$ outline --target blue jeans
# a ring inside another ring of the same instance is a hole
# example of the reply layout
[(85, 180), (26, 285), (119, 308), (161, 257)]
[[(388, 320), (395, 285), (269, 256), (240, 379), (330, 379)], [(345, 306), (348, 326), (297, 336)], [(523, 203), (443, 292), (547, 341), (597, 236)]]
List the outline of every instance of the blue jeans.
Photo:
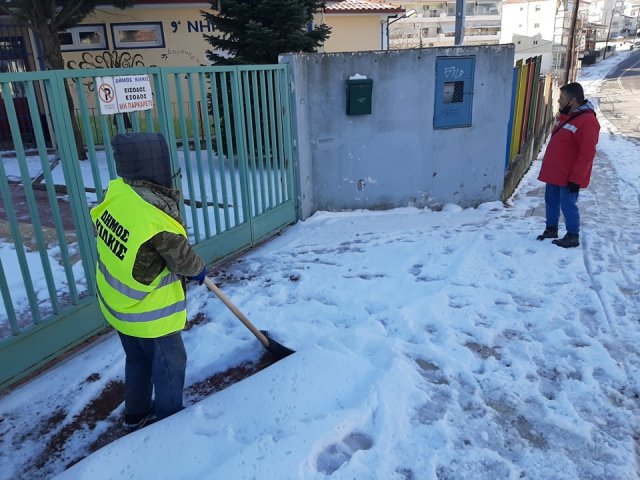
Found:
[(577, 204), (579, 192), (572, 193), (568, 191), (567, 187), (563, 187), (547, 183), (545, 191), (546, 217), (546, 226), (558, 226), (560, 211), (561, 209), (564, 216), (567, 233), (574, 234), (579, 234), (580, 220), (579, 210)]
[[(166, 417), (175, 413), (183, 408), (183, 393), (186, 365), (186, 352), (182, 339), (180, 330), (172, 334), (157, 338), (140, 338), (129, 336), (119, 332), (120, 339), (126, 356), (125, 371), (125, 414), (130, 415), (135, 415), (147, 413), (155, 403), (155, 411), (158, 419)], [(152, 392), (155, 388), (155, 402), (152, 402)]]

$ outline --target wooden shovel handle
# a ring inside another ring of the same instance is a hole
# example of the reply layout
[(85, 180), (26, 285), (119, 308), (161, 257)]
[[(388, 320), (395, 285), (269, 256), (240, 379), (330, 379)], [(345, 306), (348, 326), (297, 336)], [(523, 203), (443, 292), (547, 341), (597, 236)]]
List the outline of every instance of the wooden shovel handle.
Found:
[(248, 319), (214, 283), (209, 277), (205, 277), (204, 282), (209, 290), (213, 292), (232, 312), (257, 338), (265, 348), (269, 348), (269, 341), (267, 337), (251, 323)]

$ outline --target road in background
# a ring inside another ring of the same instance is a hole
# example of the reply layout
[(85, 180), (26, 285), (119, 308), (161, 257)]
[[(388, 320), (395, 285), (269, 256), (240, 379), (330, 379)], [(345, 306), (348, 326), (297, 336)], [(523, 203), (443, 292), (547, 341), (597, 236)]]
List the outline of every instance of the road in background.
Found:
[(640, 143), (640, 49), (633, 51), (630, 55), (605, 77), (600, 88), (599, 99), (601, 111), (620, 131), (624, 135), (634, 139)]

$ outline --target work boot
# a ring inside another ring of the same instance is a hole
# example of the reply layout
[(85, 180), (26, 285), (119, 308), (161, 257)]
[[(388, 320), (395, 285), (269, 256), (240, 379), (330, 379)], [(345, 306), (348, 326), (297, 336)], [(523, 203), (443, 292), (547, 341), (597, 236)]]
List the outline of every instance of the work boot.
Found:
[(568, 233), (561, 239), (553, 240), (552, 244), (553, 243), (561, 247), (566, 248), (573, 248), (579, 246), (579, 234), (572, 234)]
[(542, 234), (537, 236), (537, 240), (543, 240), (549, 238), (558, 238), (558, 227), (557, 225), (555, 226), (547, 226), (543, 233)]
[(143, 414), (125, 414), (125, 417), (123, 425), (124, 429), (128, 431), (133, 431), (141, 428), (155, 420), (155, 412), (153, 408), (147, 412)]

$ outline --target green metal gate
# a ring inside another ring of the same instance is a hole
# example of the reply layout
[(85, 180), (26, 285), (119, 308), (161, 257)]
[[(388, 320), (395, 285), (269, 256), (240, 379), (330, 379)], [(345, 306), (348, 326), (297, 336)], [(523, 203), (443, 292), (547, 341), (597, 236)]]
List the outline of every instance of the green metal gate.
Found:
[[(182, 174), (183, 201), (181, 208), (190, 240), (208, 264), (258, 242), (285, 225), (296, 221), (288, 72), (286, 64), (269, 66), (107, 69), (0, 74), (0, 95), (9, 120), (0, 126), (12, 140), (13, 150), (0, 152), (0, 297), (0, 388), (7, 385), (106, 327), (95, 298), (95, 242), (88, 209), (102, 200), (109, 180), (117, 177), (109, 139), (119, 131), (155, 131), (163, 133), (169, 142), (173, 169)], [(99, 108), (98, 77), (149, 75), (155, 108), (126, 114), (102, 115)], [(17, 121), (16, 107), (19, 103), (29, 111), (29, 129)], [(86, 161), (80, 160), (78, 152), (86, 152)]]

